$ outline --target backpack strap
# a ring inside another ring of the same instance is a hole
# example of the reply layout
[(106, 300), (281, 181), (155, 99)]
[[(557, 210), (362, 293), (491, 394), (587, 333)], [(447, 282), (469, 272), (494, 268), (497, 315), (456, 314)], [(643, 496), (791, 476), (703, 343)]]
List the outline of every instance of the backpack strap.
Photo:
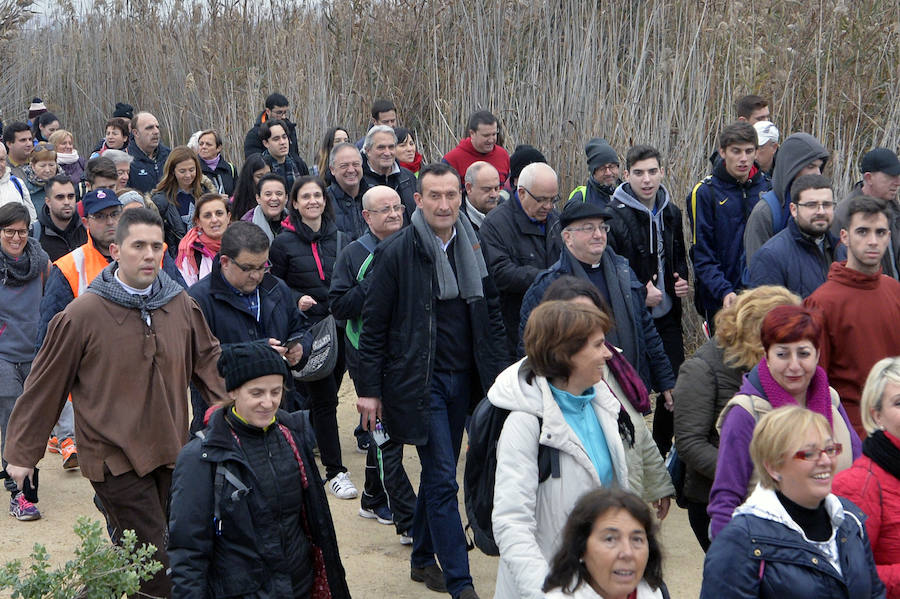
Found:
[(781, 231), (786, 227), (789, 214), (789, 206), (786, 202), (783, 207), (775, 194), (776, 193), (764, 193), (763, 198), (767, 204), (771, 212), (773, 227), (773, 235)]
[(249, 493), (249, 488), (232, 472), (227, 467), (223, 462), (217, 463), (214, 478), (214, 500), (213, 521), (216, 535), (220, 536), (222, 532), (221, 507), (221, 499), (224, 487), (224, 483), (226, 480), (236, 489), (229, 495), (232, 502), (238, 501), (240, 497)]
[(10, 174), (10, 179), (16, 188), (21, 198), (24, 200), (24, 194), (22, 184), (19, 178), (14, 175)]
[(542, 418), (537, 418), (539, 427), (537, 440), (538, 444), (538, 482), (540, 483), (552, 477), (557, 479), (561, 478), (560, 457), (558, 448), (548, 446), (540, 444), (540, 431), (542, 428)]

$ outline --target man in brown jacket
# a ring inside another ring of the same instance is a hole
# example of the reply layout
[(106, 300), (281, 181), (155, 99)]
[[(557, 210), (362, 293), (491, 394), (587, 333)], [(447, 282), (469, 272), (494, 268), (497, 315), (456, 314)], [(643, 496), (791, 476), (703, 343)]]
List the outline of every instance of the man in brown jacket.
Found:
[(142, 593), (164, 598), (171, 594), (166, 551), (167, 504), (173, 466), (179, 452), (188, 439), (188, 383), (193, 382), (210, 401), (223, 401), (226, 396), (223, 382), (215, 368), (221, 350), (196, 303), (159, 268), (164, 249), (162, 220), (152, 212), (139, 208), (122, 213), (110, 252), (115, 261), (102, 271), (82, 294), (52, 319), (45, 339), (9, 421), (5, 452), (8, 473), (21, 489), (43, 455), (48, 435), (71, 392), (82, 474), (90, 480), (107, 513), (114, 536), (119, 539), (123, 530), (134, 529), (140, 542), (154, 543), (163, 569), (141, 586)]

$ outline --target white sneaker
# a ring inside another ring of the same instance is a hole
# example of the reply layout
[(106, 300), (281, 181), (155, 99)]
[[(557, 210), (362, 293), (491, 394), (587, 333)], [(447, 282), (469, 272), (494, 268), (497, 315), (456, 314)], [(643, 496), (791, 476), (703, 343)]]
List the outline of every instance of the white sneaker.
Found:
[(400, 543), (403, 545), (413, 545), (413, 538), (411, 535), (410, 531), (406, 531), (401, 534)]
[(331, 479), (328, 483), (328, 487), (334, 496), (340, 499), (355, 499), (358, 495), (358, 490), (352, 482), (347, 472), (341, 472)]

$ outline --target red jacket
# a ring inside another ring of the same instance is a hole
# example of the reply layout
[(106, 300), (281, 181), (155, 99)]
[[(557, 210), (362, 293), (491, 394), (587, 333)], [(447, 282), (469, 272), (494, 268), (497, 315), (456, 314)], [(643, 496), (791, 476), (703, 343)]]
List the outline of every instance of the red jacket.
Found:
[[(900, 599), (900, 480), (876, 464), (868, 456), (863, 455), (854, 462), (851, 468), (837, 473), (832, 489), (833, 493), (849, 499), (862, 509), (868, 517), (865, 524), (873, 552), (879, 576), (886, 586), (888, 599)], [(900, 446), (900, 442), (888, 436), (894, 444)]]
[(472, 146), (471, 138), (465, 137), (457, 146), (443, 157), (443, 161), (455, 169), (462, 180), (469, 166), (475, 162), (480, 161), (487, 162), (496, 168), (499, 174), (501, 185), (505, 182), (510, 172), (510, 160), (509, 155), (503, 147), (497, 145), (487, 154), (480, 153)]
[(900, 355), (900, 329), (896, 328), (900, 320), (900, 282), (881, 274), (869, 275), (847, 268), (846, 262), (836, 262), (831, 264), (826, 282), (804, 301), (804, 306), (818, 308), (823, 328), (819, 363), (826, 371), (831, 386), (837, 390), (851, 422), (862, 439), (866, 434), (861, 424), (859, 409), (862, 388), (871, 369), (879, 359)]

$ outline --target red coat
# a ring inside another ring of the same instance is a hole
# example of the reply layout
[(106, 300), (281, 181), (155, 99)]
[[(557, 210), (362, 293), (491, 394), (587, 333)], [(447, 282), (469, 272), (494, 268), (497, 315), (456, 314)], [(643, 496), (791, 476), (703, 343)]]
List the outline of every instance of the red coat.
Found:
[(499, 145), (495, 145), (491, 151), (486, 154), (479, 153), (472, 144), (470, 137), (465, 137), (457, 146), (443, 157), (443, 161), (455, 169), (462, 180), (469, 166), (475, 162), (480, 161), (487, 162), (496, 168), (499, 174), (501, 185), (505, 182), (510, 172), (510, 157), (506, 150)]
[[(879, 576), (886, 586), (888, 599), (900, 599), (900, 480), (876, 464), (868, 456), (863, 455), (854, 462), (851, 468), (840, 472), (835, 477), (832, 492), (849, 499), (862, 509), (868, 517), (865, 524), (872, 548)], [(891, 439), (895, 445), (900, 445), (899, 441)]]

